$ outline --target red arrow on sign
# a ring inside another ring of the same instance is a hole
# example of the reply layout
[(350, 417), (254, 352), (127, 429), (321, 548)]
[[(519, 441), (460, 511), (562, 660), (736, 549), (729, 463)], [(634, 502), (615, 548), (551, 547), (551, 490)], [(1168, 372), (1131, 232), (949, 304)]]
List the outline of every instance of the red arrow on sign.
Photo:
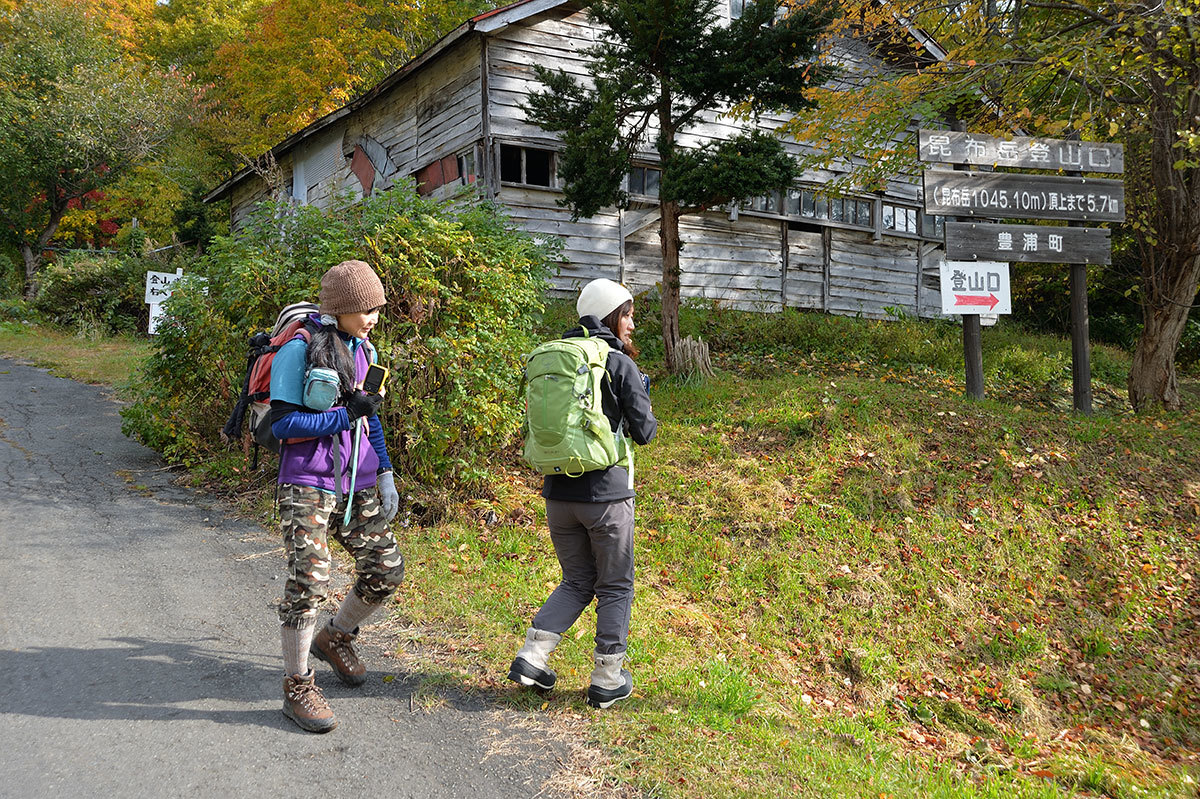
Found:
[(987, 296), (973, 295), (961, 295), (955, 294), (955, 306), (970, 306), (974, 305), (987, 306), (989, 310), (993, 309), (1000, 301), (994, 294), (991, 293)]

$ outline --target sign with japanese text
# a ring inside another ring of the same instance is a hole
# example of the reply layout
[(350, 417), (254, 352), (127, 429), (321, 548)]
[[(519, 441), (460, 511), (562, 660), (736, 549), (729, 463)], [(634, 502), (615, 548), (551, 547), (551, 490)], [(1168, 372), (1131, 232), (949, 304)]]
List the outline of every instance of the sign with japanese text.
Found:
[(181, 268), (174, 273), (148, 271), (146, 276), (145, 295), (145, 303), (153, 305), (162, 304), (171, 294), (171, 285), (184, 276)]
[(1012, 314), (1008, 263), (985, 261), (961, 261), (947, 260), (941, 264), (941, 293), (943, 314)]
[(1125, 221), (1124, 189), (1122, 181), (1118, 180), (1064, 176), (924, 170), (924, 211), (935, 215), (1076, 220), (1094, 222)]
[(1022, 137), (1007, 140), (987, 135), (963, 132), (920, 129), (919, 134), (919, 160), (929, 162), (979, 166), (1008, 167), (1085, 172), (1123, 173), (1123, 145), (1115, 143), (1091, 142)]
[(945, 226), (946, 258), (970, 261), (1003, 259), (1008, 262), (1030, 262), (1053, 263), (1082, 262), (1093, 264), (1111, 264), (1111, 242), (1109, 229), (985, 223), (965, 223), (946, 221)]
[[(174, 283), (183, 277), (183, 272), (181, 268), (174, 273), (148, 271), (146, 276), (145, 301), (149, 306), (149, 319), (147, 333), (156, 334), (159, 325), (165, 314), (162, 304), (171, 296)], [(202, 290), (207, 294), (207, 288), (203, 285)], [(202, 281), (206, 278), (194, 278)]]

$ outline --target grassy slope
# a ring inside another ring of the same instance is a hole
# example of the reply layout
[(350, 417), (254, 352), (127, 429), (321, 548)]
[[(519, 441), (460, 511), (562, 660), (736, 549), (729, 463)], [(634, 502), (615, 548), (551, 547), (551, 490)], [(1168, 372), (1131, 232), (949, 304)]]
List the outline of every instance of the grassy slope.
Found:
[[(797, 314), (774, 318), (725, 315), (713, 335), (738, 358), (724, 359), (717, 379), (701, 386), (665, 383), (652, 390), (661, 435), (639, 453), (638, 591), (630, 646), (638, 700), (596, 717), (593, 729), (613, 755), (612, 777), (662, 796), (1054, 796), (1080, 791), (1116, 796), (1193, 795), (1199, 737), (1200, 434), (1194, 412), (1135, 416), (1108, 410), (1086, 419), (1058, 409), (1070, 403), (1069, 343), (1002, 330), (987, 331), (989, 391), (1006, 399), (975, 404), (962, 401), (957, 331), (946, 325), (877, 323)], [(519, 707), (542, 709), (543, 698), (510, 689), (502, 678), (525, 624), (558, 576), (533, 484), (514, 460), (497, 501), (474, 503), (479, 519), (408, 532), (409, 574), (398, 608), (417, 650), (458, 668), (457, 680)], [(589, 612), (554, 657), (561, 682), (544, 710), (570, 717), (583, 712), (594, 616)], [(1097, 348), (1097, 371), (1114, 382), (1126, 367), (1121, 354)], [(1120, 393), (1101, 380), (1097, 394), (1114, 408)], [(503, 520), (498, 526), (482, 522), (490, 509)]]
[[(1134, 417), (1118, 411), (1125, 357), (1100, 347), (1093, 354), (1101, 412), (1091, 419), (1069, 414), (1069, 344), (1003, 329), (985, 331), (988, 402), (964, 403), (957, 329), (947, 325), (869, 322), (803, 314), (768, 317), (722, 313), (685, 318), (721, 351), (718, 379), (699, 386), (662, 381), (652, 389), (661, 436), (639, 452), (638, 592), (630, 646), (637, 698), (606, 714), (584, 707), (594, 615), (589, 611), (554, 656), (561, 688), (545, 700), (502, 679), (527, 621), (558, 577), (534, 483), (511, 451), (499, 469), (494, 497), (471, 502), (457, 521), (403, 531), (410, 573), (396, 607), (408, 660), (495, 701), (577, 725), (581, 717), (611, 757), (607, 777), (655, 796), (1060, 796), (1068, 794), (1194, 796), (1200, 747), (1197, 583), (1200, 579), (1200, 439), (1195, 412)], [(89, 341), (6, 325), (0, 328), (0, 350), (82, 379), (122, 383), (146, 348), (142, 341)]]

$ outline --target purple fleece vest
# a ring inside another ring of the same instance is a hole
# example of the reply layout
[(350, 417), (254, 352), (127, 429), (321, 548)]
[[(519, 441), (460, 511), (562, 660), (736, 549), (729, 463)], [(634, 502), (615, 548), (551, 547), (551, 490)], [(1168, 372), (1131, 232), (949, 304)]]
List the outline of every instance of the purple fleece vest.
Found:
[[(332, 492), (336, 492), (333, 435), (282, 445), (279, 482), (314, 487)], [(359, 444), (358, 467), (354, 490), (364, 489), (376, 485), (379, 460), (367, 435), (367, 425), (364, 419)], [(353, 440), (353, 429), (338, 433), (340, 449), (342, 493), (348, 493), (350, 489), (350, 468)], [(365, 378), (368, 365), (367, 348), (360, 345), (355, 349), (356, 381), (360, 383)]]

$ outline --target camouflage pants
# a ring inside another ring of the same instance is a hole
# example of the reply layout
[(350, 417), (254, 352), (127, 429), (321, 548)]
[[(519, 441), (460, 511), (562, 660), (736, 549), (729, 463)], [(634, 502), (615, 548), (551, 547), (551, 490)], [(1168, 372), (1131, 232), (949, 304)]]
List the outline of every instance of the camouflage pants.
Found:
[(329, 534), (355, 558), (356, 570), (355, 592), (368, 604), (378, 604), (388, 599), (403, 579), (404, 559), (382, 513), (378, 491), (372, 487), (355, 492), (349, 524), (343, 525), (346, 497), (339, 502), (334, 494), (310, 487), (284, 483), (280, 487), (279, 507), (284, 544), (288, 560), (288, 576), (279, 610), (280, 621), (288, 627), (306, 627), (314, 624), (320, 602), (328, 593), (330, 574)]

